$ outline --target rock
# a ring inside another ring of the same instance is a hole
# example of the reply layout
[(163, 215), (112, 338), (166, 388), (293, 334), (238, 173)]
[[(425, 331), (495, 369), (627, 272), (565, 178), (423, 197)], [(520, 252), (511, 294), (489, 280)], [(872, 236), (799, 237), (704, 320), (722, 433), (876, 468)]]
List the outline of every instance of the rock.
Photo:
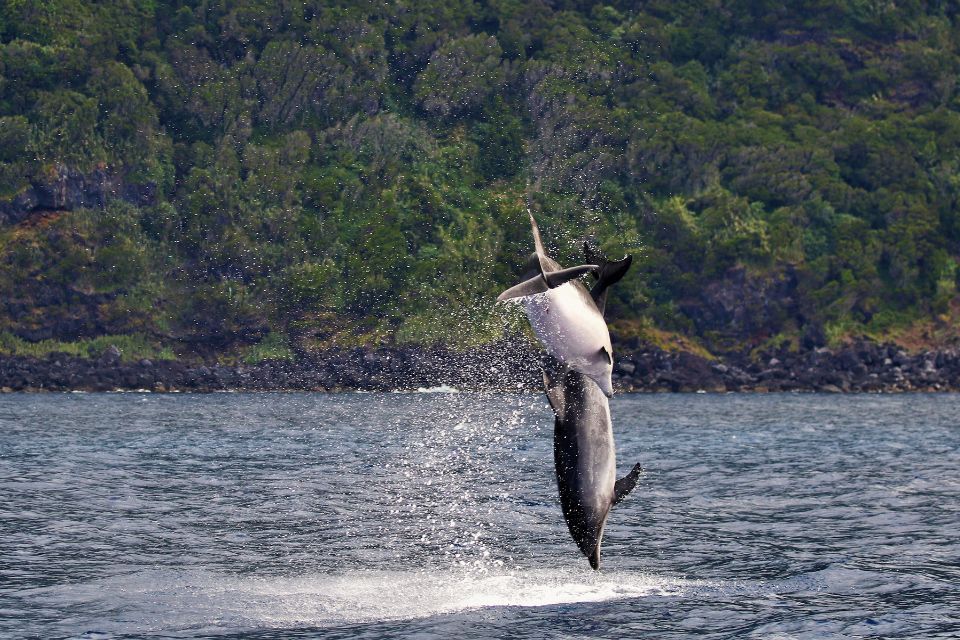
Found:
[(697, 298), (681, 302), (681, 309), (693, 321), (701, 335), (708, 333), (721, 339), (726, 338), (740, 339), (760, 333), (775, 333), (786, 318), (795, 317), (799, 310), (796, 302), (797, 276), (794, 267), (786, 266), (774, 273), (757, 277), (742, 266), (729, 268), (721, 281), (710, 283), (704, 287)]
[[(538, 365), (540, 352), (526, 341), (505, 341), (461, 353), (445, 349), (409, 348), (331, 350), (298, 362), (274, 361), (239, 366), (142, 359), (134, 363), (123, 363), (120, 351), (113, 344), (95, 359), (80, 359), (61, 352), (42, 359), (0, 356), (0, 388), (61, 390), (76, 389), (102, 390), (146, 388), (206, 392), (224, 389), (260, 390), (329, 389), (364, 389), (387, 390), (446, 384), (465, 389), (517, 389), (542, 390), (542, 383)], [(694, 354), (667, 352), (647, 345), (632, 352), (617, 345), (619, 360), (614, 371), (620, 389), (647, 391), (771, 391), (820, 390), (825, 392), (960, 389), (960, 362), (954, 352), (933, 352), (903, 360), (901, 349), (869, 343), (851, 345), (835, 354), (823, 348), (797, 354), (784, 350), (764, 353), (758, 361), (735, 355), (725, 361), (707, 360)], [(895, 367), (889, 354), (904, 361)]]
[(119, 362), (122, 354), (119, 348), (112, 344), (104, 350), (99, 359), (102, 364), (114, 364)]
[(809, 323), (805, 327), (801, 339), (801, 345), (804, 349), (811, 350), (825, 345), (827, 340), (825, 332), (822, 326)]
[(845, 349), (839, 353), (837, 357), (839, 366), (843, 369), (849, 371), (851, 370), (861, 363), (857, 354), (851, 349)]
[(127, 182), (126, 177), (103, 169), (95, 169), (87, 174), (63, 165), (56, 165), (47, 180), (34, 182), (12, 199), (0, 202), (0, 226), (19, 223), (35, 212), (55, 210), (73, 210), (81, 208), (103, 208), (110, 199), (122, 199), (141, 206), (154, 204), (156, 197), (156, 186), (153, 182), (140, 185)]

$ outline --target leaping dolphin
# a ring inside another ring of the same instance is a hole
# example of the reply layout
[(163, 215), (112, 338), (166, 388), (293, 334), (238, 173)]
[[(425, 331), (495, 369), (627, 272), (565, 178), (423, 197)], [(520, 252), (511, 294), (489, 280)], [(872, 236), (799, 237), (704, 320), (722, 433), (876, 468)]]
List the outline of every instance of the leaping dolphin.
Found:
[(593, 383), (582, 374), (569, 368), (564, 371), (555, 363), (544, 368), (544, 382), (547, 395), (555, 415), (554, 449), (555, 469), (562, 511), (571, 536), (594, 570), (599, 569), (601, 545), (605, 524), (611, 508), (625, 498), (635, 486), (643, 467), (637, 463), (630, 472), (620, 480), (616, 479), (615, 449), (608, 400)]
[[(605, 523), (611, 508), (625, 498), (636, 484), (643, 467), (638, 463), (624, 478), (616, 480), (615, 449), (608, 400), (582, 373), (565, 366), (556, 359), (548, 356), (543, 373), (546, 394), (555, 414), (554, 454), (556, 475), (563, 514), (571, 535), (594, 570), (600, 568), (600, 549)], [(598, 262), (601, 266), (595, 274), (599, 280), (590, 292), (602, 314), (605, 307), (607, 287), (620, 279), (630, 266), (631, 256), (616, 262), (607, 261), (585, 246), (588, 260)]]
[(549, 354), (564, 364), (593, 380), (608, 398), (613, 395), (612, 379), (613, 355), (608, 328), (596, 301), (577, 278), (587, 272), (599, 273), (600, 265), (588, 264), (564, 269), (555, 261), (546, 255), (536, 221), (529, 212), (536, 252), (531, 256), (523, 281), (500, 294), (498, 301), (520, 298), (533, 329)]

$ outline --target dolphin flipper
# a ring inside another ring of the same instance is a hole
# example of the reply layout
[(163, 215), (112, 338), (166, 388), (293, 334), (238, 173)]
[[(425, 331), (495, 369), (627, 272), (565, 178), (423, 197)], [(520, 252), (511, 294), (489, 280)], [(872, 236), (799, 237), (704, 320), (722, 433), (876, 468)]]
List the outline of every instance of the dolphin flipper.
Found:
[(545, 392), (549, 402), (557, 417), (562, 417), (566, 409), (566, 394), (563, 385), (567, 369), (565, 365), (554, 357), (546, 354), (541, 365)]
[(598, 268), (597, 265), (580, 265), (575, 267), (549, 272), (543, 272), (505, 291), (498, 296), (497, 301), (501, 301), (543, 293), (550, 289), (555, 288), (586, 273), (594, 271)]
[(638, 462), (627, 475), (615, 482), (613, 505), (616, 505), (624, 499), (634, 488), (638, 481), (639, 475), (644, 470)]
[(561, 418), (564, 414), (566, 406), (565, 394), (562, 386), (558, 384), (551, 386), (552, 380), (545, 370), (543, 373), (543, 379), (547, 398), (556, 416)]
[(605, 313), (606, 293), (609, 286), (619, 281), (626, 273), (632, 263), (632, 255), (627, 255), (622, 260), (612, 261), (607, 259), (589, 242), (584, 242), (584, 252), (588, 262), (598, 264), (599, 268), (593, 273), (597, 280), (590, 292), (593, 299), (601, 314)]
[(501, 301), (543, 293), (549, 290), (546, 280), (541, 275), (537, 275), (516, 285), (504, 291), (498, 296), (497, 301)]
[(596, 271), (599, 267), (593, 264), (586, 264), (551, 272), (544, 272), (543, 276), (549, 288), (554, 288), (587, 273)]

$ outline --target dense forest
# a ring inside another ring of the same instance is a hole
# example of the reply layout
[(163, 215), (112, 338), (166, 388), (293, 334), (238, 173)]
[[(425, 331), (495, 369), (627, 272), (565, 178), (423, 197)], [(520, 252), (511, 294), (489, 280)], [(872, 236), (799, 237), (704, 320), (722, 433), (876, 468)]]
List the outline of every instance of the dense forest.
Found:
[(126, 355), (213, 354), (250, 361), (360, 344), (488, 341), (517, 326), (515, 313), (492, 304), (532, 248), (525, 210), (531, 208), (560, 262), (579, 263), (583, 238), (594, 237), (610, 255), (635, 254), (634, 267), (611, 301), (615, 333), (720, 353), (778, 343), (809, 348), (859, 335), (929, 342), (956, 338), (960, 243), (960, 7), (951, 1), (895, 0), (749, 0), (610, 2), (487, 0), (360, 1), (226, 0), (3, 0), (0, 16), (0, 353), (39, 353), (53, 349), (89, 353), (116, 343)]

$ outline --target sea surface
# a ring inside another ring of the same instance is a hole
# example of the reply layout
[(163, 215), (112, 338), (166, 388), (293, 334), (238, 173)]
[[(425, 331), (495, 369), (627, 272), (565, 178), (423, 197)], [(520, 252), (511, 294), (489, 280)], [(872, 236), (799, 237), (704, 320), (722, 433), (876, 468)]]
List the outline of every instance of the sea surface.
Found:
[(569, 537), (558, 504), (552, 458), (552, 416), (542, 396), (533, 394), (407, 393), (159, 395), (125, 394), (0, 395), (0, 636), (16, 638), (569, 638), (958, 638), (960, 626), (960, 395), (618, 395), (611, 404), (621, 474), (638, 460), (647, 468), (633, 494), (612, 512), (606, 529), (602, 571), (594, 573)]

